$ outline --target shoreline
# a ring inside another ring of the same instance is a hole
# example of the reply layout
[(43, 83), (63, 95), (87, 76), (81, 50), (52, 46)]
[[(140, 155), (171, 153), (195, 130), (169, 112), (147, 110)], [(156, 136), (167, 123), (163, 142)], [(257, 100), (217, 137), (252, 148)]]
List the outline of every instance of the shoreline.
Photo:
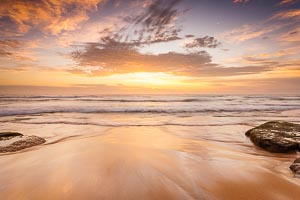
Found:
[[(104, 130), (100, 135), (91, 137), (71, 139), (16, 154), (0, 156), (0, 164), (5, 167), (0, 169), (1, 185), (0, 195), (5, 199), (17, 199), (21, 198), (38, 199), (59, 199), (64, 198), (80, 199), (84, 198), (97, 199), (155, 199), (268, 199), (293, 199), (300, 195), (299, 187), (300, 181), (292, 178), (292, 174), (287, 167), (296, 155), (289, 155), (276, 154), (274, 158), (270, 153), (243, 146), (226, 144), (220, 142), (179, 136), (185, 133), (186, 129), (149, 127), (119, 127)], [(253, 151), (254, 155), (250, 155), (249, 151)]]

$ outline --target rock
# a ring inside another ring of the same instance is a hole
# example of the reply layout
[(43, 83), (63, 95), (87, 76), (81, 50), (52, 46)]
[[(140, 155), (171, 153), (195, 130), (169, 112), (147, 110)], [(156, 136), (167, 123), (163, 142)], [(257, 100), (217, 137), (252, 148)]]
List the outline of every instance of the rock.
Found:
[(247, 131), (246, 134), (251, 140), (254, 144), (266, 150), (271, 152), (282, 153), (290, 152), (300, 150), (300, 124), (291, 123), (283, 121), (270, 121)]
[(3, 140), (8, 140), (14, 137), (19, 136), (23, 136), (23, 134), (16, 132), (0, 132), (0, 141)]
[(291, 170), (295, 173), (295, 177), (300, 178), (300, 158), (297, 158), (294, 162), (290, 167)]
[(46, 142), (46, 140), (40, 137), (36, 136), (25, 136), (22, 134), (14, 132), (4, 132), (0, 133), (0, 153), (14, 152), (17, 151), (34, 146), (42, 144)]

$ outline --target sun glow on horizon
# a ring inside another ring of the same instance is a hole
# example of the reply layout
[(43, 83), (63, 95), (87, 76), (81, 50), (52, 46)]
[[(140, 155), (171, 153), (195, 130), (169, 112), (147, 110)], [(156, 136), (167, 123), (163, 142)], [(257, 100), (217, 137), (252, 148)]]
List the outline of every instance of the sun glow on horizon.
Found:
[[(26, 87), (30, 93), (33, 88), (53, 89), (64, 90), (68, 88), (76, 93), (111, 93), (142, 93), (146, 92), (161, 93), (261, 93), (299, 93), (300, 75), (300, 31), (299, 27), (300, 13), (300, 0), (272, 0), (262, 3), (253, 0), (235, 1), (223, 1), (221, 7), (216, 7), (215, 1), (151, 0), (107, 0), (69, 1), (45, 0), (41, 1), (19, 0), (1, 0), (0, 5), (0, 23), (3, 27), (0, 31), (0, 89), (18, 88), (21, 93)], [(55, 1), (55, 7), (51, 6)]]
[(122, 82), (123, 84), (131, 86), (151, 86), (155, 87), (166, 86), (170, 86), (180, 84), (182, 84), (183, 81), (188, 79), (188, 77), (182, 76), (178, 76), (167, 73), (161, 72), (134, 72), (136, 73), (132, 73), (113, 75), (109, 77), (112, 79), (116, 79)]

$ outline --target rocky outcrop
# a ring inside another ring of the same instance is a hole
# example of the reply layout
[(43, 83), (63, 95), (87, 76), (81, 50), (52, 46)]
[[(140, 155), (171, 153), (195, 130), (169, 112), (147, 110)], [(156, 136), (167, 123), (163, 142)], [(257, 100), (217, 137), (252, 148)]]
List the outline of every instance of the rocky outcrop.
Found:
[(285, 153), (300, 150), (300, 125), (293, 123), (281, 121), (270, 121), (247, 131), (246, 134), (251, 140), (254, 144), (270, 152), (281, 153)]
[(23, 134), (16, 132), (0, 132), (0, 141), (4, 140), (8, 140), (13, 138), (14, 137), (19, 136), (23, 136)]
[(38, 145), (42, 144), (46, 142), (46, 140), (40, 137), (36, 136), (25, 136), (22, 134), (15, 132), (4, 132), (0, 133), (0, 153), (4, 153), (11, 152), (19, 151), (23, 149)]
[(294, 162), (290, 167), (291, 170), (295, 173), (295, 177), (300, 178), (300, 158), (297, 158)]
[[(296, 151), (300, 151), (300, 125), (298, 124), (282, 121), (270, 121), (247, 131), (246, 134), (251, 140), (254, 144), (268, 151), (278, 153), (286, 153)], [(294, 162), (289, 168), (295, 173), (295, 177), (300, 178), (300, 158), (297, 158)]]

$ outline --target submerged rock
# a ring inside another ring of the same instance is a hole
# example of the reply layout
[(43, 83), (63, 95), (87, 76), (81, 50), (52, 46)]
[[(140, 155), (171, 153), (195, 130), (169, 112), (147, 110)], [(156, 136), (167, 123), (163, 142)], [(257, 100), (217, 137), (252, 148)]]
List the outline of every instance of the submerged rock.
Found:
[(300, 125), (298, 124), (282, 121), (270, 121), (247, 131), (246, 134), (251, 140), (254, 144), (268, 151), (278, 153), (283, 153), (300, 150)]
[(0, 153), (14, 152), (17, 151), (34, 146), (42, 144), (46, 142), (46, 140), (40, 137), (36, 136), (25, 136), (22, 134), (15, 132), (4, 132), (0, 133)]
[(300, 158), (297, 158), (294, 162), (290, 167), (291, 170), (295, 173), (295, 177), (300, 178)]

